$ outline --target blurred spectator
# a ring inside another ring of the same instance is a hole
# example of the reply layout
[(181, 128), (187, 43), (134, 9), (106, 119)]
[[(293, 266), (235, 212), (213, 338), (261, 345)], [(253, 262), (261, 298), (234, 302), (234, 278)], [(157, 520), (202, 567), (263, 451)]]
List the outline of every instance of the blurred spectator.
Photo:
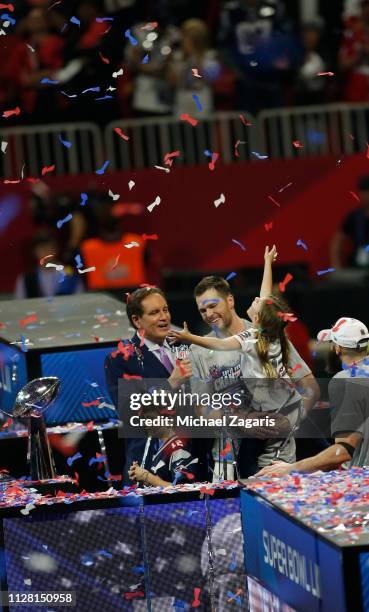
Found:
[(298, 70), (296, 91), (295, 96), (295, 103), (300, 105), (317, 104), (325, 103), (326, 95), (326, 80), (318, 76), (318, 73), (326, 71), (326, 63), (322, 55), (320, 44), (323, 27), (321, 20), (317, 20), (313, 22), (304, 24), (302, 28), (301, 37), (301, 42), (303, 50), (303, 56), (302, 63)]
[[(58, 246), (57, 241), (54, 235), (48, 231), (44, 231), (35, 235), (32, 242), (32, 258), (30, 271), (18, 277), (16, 281), (15, 292), (15, 298), (20, 299), (24, 298), (51, 297), (55, 295), (66, 295), (83, 292), (83, 284), (77, 273), (69, 266), (59, 271), (54, 267), (46, 267), (46, 263), (52, 263), (59, 264), (58, 255)], [(51, 255), (54, 255), (41, 263), (41, 259)]]
[(49, 84), (42, 84), (42, 79), (52, 79), (53, 72), (62, 66), (63, 62), (62, 54), (64, 43), (63, 39), (59, 36), (52, 34), (47, 13), (41, 8), (33, 8), (24, 19), (21, 30), (24, 37), (14, 49), (9, 58), (9, 72), (18, 102), (22, 112), (22, 118), (24, 114), (32, 115), (32, 123), (37, 122), (47, 123), (57, 118), (58, 99), (55, 88)]
[[(85, 268), (95, 267), (96, 271), (87, 273), (85, 281), (88, 289), (94, 290), (111, 289), (118, 289), (124, 287), (136, 287), (146, 282), (145, 259), (145, 245), (140, 235), (133, 233), (124, 233), (113, 213), (113, 207), (110, 201), (99, 201), (94, 212), (96, 223), (96, 235), (85, 240), (81, 244), (81, 256)], [(130, 245), (127, 249), (124, 245)]]
[[(369, 267), (369, 175), (359, 178), (358, 187), (361, 207), (354, 210), (345, 217), (340, 228), (332, 239), (330, 251), (331, 260), (331, 264), (336, 270), (342, 268), (346, 265), (353, 267), (364, 268)], [(347, 265), (345, 260), (347, 241), (349, 241), (351, 247), (351, 251), (347, 259)]]
[(132, 31), (134, 38), (138, 41), (137, 45), (128, 44), (126, 48), (126, 63), (133, 75), (134, 80), (133, 87), (132, 107), (137, 116), (152, 116), (169, 114), (172, 110), (172, 92), (167, 77), (168, 62), (174, 45), (178, 39), (178, 33), (176, 29), (167, 27), (162, 30), (148, 31), (137, 25)]
[(360, 17), (352, 17), (347, 20), (339, 55), (339, 65), (345, 78), (344, 91), (344, 100), (352, 102), (368, 101), (369, 95), (369, 0), (362, 0), (361, 5)]
[(226, 3), (221, 13), (219, 41), (222, 48), (222, 54), (226, 64), (236, 70), (237, 80), (237, 97), (236, 104), (239, 109), (245, 109), (252, 113), (256, 113), (259, 109), (283, 106), (284, 100), (284, 84), (291, 76), (291, 72), (299, 63), (297, 43), (289, 30), (288, 20), (284, 17), (284, 7), (283, 2), (256, 0), (233, 0)]
[[(221, 68), (215, 50), (209, 48), (209, 31), (206, 23), (198, 19), (189, 19), (182, 24), (181, 33), (181, 48), (172, 53), (169, 66), (169, 79), (175, 89), (174, 111), (177, 116), (183, 113), (195, 115), (201, 112), (197, 107), (192, 94), (198, 95), (204, 114), (211, 113), (214, 109), (212, 83), (220, 76)], [(192, 71), (195, 67), (202, 78), (194, 77)]]

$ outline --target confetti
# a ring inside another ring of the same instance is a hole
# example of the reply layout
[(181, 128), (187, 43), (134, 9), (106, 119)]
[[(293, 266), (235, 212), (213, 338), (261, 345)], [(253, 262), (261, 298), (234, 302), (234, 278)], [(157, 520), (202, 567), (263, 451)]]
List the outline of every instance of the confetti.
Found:
[(237, 140), (234, 146), (234, 153), (235, 157), (239, 158), (239, 153), (238, 148), (240, 144), (245, 144), (245, 141), (243, 141)]
[(82, 454), (79, 452), (76, 453), (76, 454), (71, 457), (68, 458), (67, 461), (68, 466), (71, 467), (74, 462), (75, 461), (80, 458), (82, 458)]
[(298, 140), (296, 140), (292, 142), (293, 146), (297, 149), (300, 149), (304, 148), (304, 145)]
[(140, 246), (138, 242), (134, 241), (132, 241), (132, 242), (124, 244), (123, 246), (128, 249), (135, 248), (133, 247), (138, 247)]
[(300, 363), (299, 363), (294, 366), (294, 367), (290, 369), (291, 374), (293, 374), (298, 370), (302, 368), (302, 364)]
[(328, 268), (328, 269), (317, 271), (317, 276), (320, 276), (325, 274), (330, 273), (335, 271), (335, 268)]
[(70, 18), (70, 22), (74, 24), (79, 26), (80, 28), (80, 21), (77, 17), (73, 16)]
[(20, 113), (21, 112), (19, 107), (18, 106), (11, 110), (4, 111), (2, 116), (5, 118), (7, 118), (13, 115), (19, 115)]
[(236, 553), (234, 552), (232, 552), (232, 560), (230, 564), (229, 565), (229, 570), (232, 572), (236, 570), (237, 566)]
[(71, 213), (69, 213), (65, 218), (57, 221), (56, 225), (59, 230), (65, 223), (66, 223), (70, 221), (73, 217)]
[(19, 320), (19, 326), (23, 327), (37, 321), (37, 315), (33, 313), (27, 317), (23, 318), (24, 319)]
[(128, 184), (129, 190), (133, 190), (131, 189), (135, 186), (135, 182), (132, 180), (130, 180)]
[(50, 165), (52, 166), (46, 166), (42, 168), (41, 172), (41, 176), (43, 176), (54, 171), (55, 169), (55, 165)]
[(192, 71), (193, 76), (198, 78), (202, 78), (202, 77), (199, 73), (197, 68), (193, 68)]
[(281, 292), (285, 292), (286, 285), (293, 279), (293, 275), (292, 275), (289, 273), (287, 273), (283, 281), (279, 283), (279, 289)]
[(95, 171), (95, 174), (101, 175), (105, 173), (106, 170), (109, 165), (110, 161), (108, 160), (104, 162), (103, 166), (99, 169)]
[(238, 274), (235, 272), (231, 272), (231, 274), (230, 272), (226, 278), (226, 281), (228, 281), (235, 277)]
[(158, 22), (150, 22), (141, 27), (142, 30), (147, 30), (151, 31), (157, 28), (158, 26)]
[(55, 270), (61, 272), (64, 268), (65, 267), (61, 264), (55, 264), (50, 262), (45, 265), (46, 268), (55, 268)]
[(129, 136), (128, 136), (122, 132), (121, 128), (117, 127), (113, 129), (123, 140), (127, 141), (129, 140)]
[(43, 78), (40, 82), (42, 83), (40, 84), (45, 84), (54, 85), (59, 83), (60, 82), (56, 80), (52, 80), (48, 78)]
[(94, 266), (91, 267), (83, 270), (78, 269), (78, 273), (81, 274), (92, 272), (96, 271), (96, 267)]
[(21, 348), (22, 352), (28, 352), (27, 343), (27, 341), (24, 335), (22, 335), (20, 336), (21, 344)]
[(100, 88), (101, 87), (98, 86), (94, 87), (88, 88), (82, 91), (82, 95), (83, 94), (90, 92), (98, 93), (100, 92)]
[(144, 241), (147, 240), (158, 240), (158, 238), (159, 238), (157, 234), (145, 235), (147, 234), (142, 234), (142, 238)]
[(170, 153), (166, 153), (164, 157), (164, 161), (165, 165), (167, 165), (172, 166), (173, 160), (173, 158), (181, 156), (180, 155), (180, 151), (178, 150), (175, 151)]
[(263, 160), (268, 159), (268, 155), (264, 155), (259, 153), (255, 151), (250, 152), (258, 158), (258, 159)]
[(336, 73), (328, 71), (330, 72), (321, 72), (317, 73), (317, 76), (330, 76), (328, 77), (334, 76), (334, 74)]
[(232, 239), (232, 242), (239, 246), (243, 251), (246, 251), (246, 248), (242, 243), (235, 239)]
[(139, 43), (138, 42), (135, 37), (131, 34), (131, 30), (129, 29), (128, 28), (125, 32), (125, 38), (127, 38), (132, 45), (135, 46)]
[(215, 152), (215, 153), (212, 154), (212, 158), (208, 165), (209, 169), (213, 171), (215, 168), (215, 164), (218, 158), (219, 158), (219, 154)]
[(220, 456), (224, 458), (224, 457), (232, 451), (232, 449), (230, 441), (229, 440), (223, 450), (220, 451)]
[(247, 126), (247, 127), (252, 125), (252, 123), (248, 120), (247, 120), (243, 114), (240, 114), (239, 116), (240, 118), (242, 123), (246, 126)]
[(142, 60), (141, 64), (142, 63), (143, 64), (147, 64), (149, 62), (149, 58), (150, 59), (148, 54), (146, 54)]
[(264, 224), (265, 231), (270, 231), (273, 227), (273, 222), (268, 223)]
[(189, 114), (185, 113), (180, 115), (180, 120), (188, 122), (190, 125), (194, 127), (195, 126), (198, 124), (198, 120), (194, 118), (192, 118)]
[(108, 21), (114, 21), (114, 18), (112, 17), (98, 17), (94, 20), (98, 23), (102, 23)]
[(150, 204), (147, 208), (150, 211), (148, 212), (152, 212), (153, 209), (161, 203), (161, 199), (160, 196), (157, 196), (154, 202)]
[[(295, 317), (292, 313), (288, 313), (280, 311), (276, 314), (285, 321), (288, 322), (293, 322), (297, 321), (297, 317)], [(274, 303), (271, 301), (267, 303)]]
[(195, 588), (194, 589), (194, 598), (191, 604), (191, 607), (198, 607), (202, 604), (201, 603), (200, 599), (201, 589), (197, 587)]
[(96, 453), (96, 457), (90, 459), (88, 465), (90, 466), (96, 463), (104, 463), (106, 460), (106, 456), (99, 453)]
[(123, 75), (124, 73), (123, 68), (120, 68), (118, 71), (114, 72), (113, 71), (112, 77), (114, 78), (118, 78), (118, 77)]
[(64, 146), (69, 149), (70, 148), (72, 147), (72, 143), (66, 140), (63, 140), (62, 136), (60, 135), (59, 134), (58, 138), (60, 142)]
[(293, 183), (291, 182), (282, 187), (279, 191), (279, 193), (282, 193), (283, 191), (291, 186), (292, 186)]
[(221, 193), (220, 197), (218, 199), (214, 200), (214, 205), (217, 209), (219, 206), (219, 205), (225, 202), (225, 197), (223, 193)]
[(139, 331), (137, 332), (141, 339), (140, 343), (140, 347), (142, 347), (144, 344), (145, 334), (145, 330), (143, 329), (139, 329), (141, 330), (137, 330)]
[(197, 94), (193, 94), (192, 97), (195, 102), (197, 109), (200, 112), (202, 112), (203, 108), (199, 97)]
[(10, 12), (14, 12), (14, 8), (13, 4), (2, 4), (1, 2), (0, 7), (0, 9), (6, 9), (10, 11)]
[(296, 246), (301, 246), (306, 252), (308, 249), (308, 248), (306, 244), (300, 239), (298, 239), (296, 243)]
[(280, 207), (280, 204), (270, 195), (267, 196), (270, 201), (279, 207)]
[(8, 145), (8, 142), (4, 141), (2, 141), (1, 144), (1, 149), (2, 153), (6, 154), (5, 153)]
[(103, 56), (101, 52), (99, 50), (99, 54), (101, 61), (102, 59), (102, 62), (106, 64), (110, 64), (110, 60), (104, 56)]
[(157, 169), (167, 172), (165, 173), (168, 173), (170, 172), (170, 170), (171, 169), (160, 166), (156, 165), (154, 166), (156, 170)]
[(113, 265), (110, 270), (111, 271), (115, 270), (117, 268), (119, 259), (120, 258), (120, 254), (118, 254)]
[(357, 201), (360, 202), (360, 199), (358, 195), (353, 191), (349, 191), (349, 194), (353, 196), (352, 197)]
[(80, 204), (80, 206), (85, 206), (87, 202), (88, 198), (88, 194), (83, 192), (80, 195), (81, 199)]
[(92, 402), (83, 402), (81, 403), (83, 407), (99, 406), (100, 402), (100, 400), (98, 399), (94, 400), (90, 401)]
[(82, 258), (81, 260), (81, 255), (79, 254), (77, 254), (74, 259), (75, 259), (77, 265), (77, 269), (79, 269), (83, 267)]
[(115, 194), (109, 189), (108, 195), (112, 198), (114, 202), (118, 200), (120, 198), (120, 194)]

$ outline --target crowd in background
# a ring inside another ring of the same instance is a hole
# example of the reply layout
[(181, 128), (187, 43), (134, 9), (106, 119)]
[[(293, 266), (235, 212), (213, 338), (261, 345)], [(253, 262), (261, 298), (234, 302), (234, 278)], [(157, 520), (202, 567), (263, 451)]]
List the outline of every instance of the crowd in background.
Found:
[[(338, 28), (327, 23), (327, 14), (305, 23), (299, 17), (293, 2), (270, 0), (154, 0), (86, 0), (51, 3), (47, 0), (15, 1), (13, 14), (3, 13), (0, 18), (2, 56), (7, 58), (0, 67), (0, 100), (2, 108), (20, 107), (22, 113), (14, 120), (17, 124), (82, 120), (91, 120), (103, 124), (115, 118), (189, 113), (195, 116), (200, 112), (237, 109), (255, 113), (262, 109), (303, 104), (318, 104), (341, 100), (366, 102), (369, 98), (369, 0), (345, 2), (335, 2), (334, 13), (338, 13)], [(334, 72), (334, 79), (318, 74)]]

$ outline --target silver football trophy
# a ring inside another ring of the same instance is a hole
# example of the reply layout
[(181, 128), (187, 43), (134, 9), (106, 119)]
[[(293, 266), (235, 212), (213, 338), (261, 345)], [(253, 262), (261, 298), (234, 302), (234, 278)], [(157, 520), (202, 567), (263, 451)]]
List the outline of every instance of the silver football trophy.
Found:
[(61, 384), (57, 377), (43, 377), (31, 381), (24, 386), (18, 393), (16, 397), (13, 409), (13, 414), (6, 414), (13, 418), (18, 418), (27, 419), (28, 423), (28, 437), (27, 460), (29, 466), (30, 474), (32, 480), (44, 480), (56, 478), (56, 472), (52, 452), (48, 438), (47, 431), (43, 415), (57, 397), (59, 393)]

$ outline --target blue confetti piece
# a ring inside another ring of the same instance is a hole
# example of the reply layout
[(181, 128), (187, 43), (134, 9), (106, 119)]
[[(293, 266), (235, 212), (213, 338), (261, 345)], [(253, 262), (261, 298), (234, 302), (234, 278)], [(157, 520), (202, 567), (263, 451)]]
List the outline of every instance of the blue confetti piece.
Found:
[(28, 352), (28, 349), (26, 345), (26, 339), (24, 335), (21, 335), (20, 340), (21, 338), (21, 350), (24, 352)]
[(70, 18), (70, 22), (79, 26), (80, 28), (80, 21), (77, 17), (73, 16)]
[(142, 64), (147, 64), (149, 62), (149, 58), (150, 59), (148, 54), (146, 55), (145, 56), (142, 61)]
[(306, 244), (300, 239), (298, 239), (296, 243), (296, 246), (301, 246), (306, 252), (308, 249), (308, 248)]
[(206, 149), (204, 152), (204, 155), (208, 157), (212, 158), (212, 154), (213, 155), (211, 151)]
[(81, 200), (80, 205), (84, 207), (87, 202), (88, 198), (88, 194), (87, 194), (83, 192), (82, 194), (81, 192)]
[(106, 460), (106, 456), (102, 456), (104, 455), (101, 456), (97, 458), (94, 458), (94, 457), (89, 460), (89, 466), (93, 465), (95, 463), (104, 463)]
[(235, 239), (232, 239), (232, 242), (239, 246), (243, 251), (246, 251), (246, 248), (242, 243)]
[(83, 268), (83, 263), (81, 259), (81, 255), (79, 254), (78, 253), (75, 257), (75, 260), (77, 265), (77, 269), (82, 268)]
[(268, 159), (268, 155), (264, 155), (259, 153), (255, 151), (250, 152), (258, 158), (258, 159), (263, 160)]
[(12, 24), (10, 25), (15, 25), (16, 23), (16, 19), (12, 18), (8, 13), (5, 13), (1, 15), (1, 20), (6, 21), (8, 21)]
[(95, 101), (100, 101), (109, 99), (113, 99), (113, 96), (109, 95), (105, 95), (105, 96), (98, 98), (95, 99)]
[(113, 556), (112, 554), (104, 550), (100, 550), (96, 552), (98, 553), (96, 554), (98, 554), (107, 558), (112, 558)]
[(335, 268), (327, 268), (329, 269), (317, 271), (317, 276), (320, 276), (325, 274), (330, 273), (335, 271)]
[(199, 97), (197, 94), (193, 94), (192, 96), (196, 104), (196, 106), (199, 112), (202, 112), (203, 108)]
[(61, 28), (60, 32), (63, 33), (67, 27), (67, 23), (64, 23), (63, 27)]
[(237, 274), (236, 272), (232, 272), (226, 277), (226, 281), (228, 281), (235, 277)]
[(133, 568), (132, 569), (133, 573), (138, 574), (144, 574), (144, 567), (143, 565), (139, 565)]
[(173, 607), (176, 609), (185, 609), (186, 605), (186, 603), (184, 601), (176, 599), (173, 604)]
[(69, 213), (65, 218), (57, 221), (56, 225), (59, 230), (62, 226), (64, 224), (70, 221), (72, 218), (73, 217), (71, 213)]
[(83, 554), (85, 555), (81, 555), (80, 560), (81, 564), (87, 567), (94, 565), (94, 559), (92, 555), (90, 554)]
[(78, 452), (79, 453), (77, 453), (71, 457), (70, 456), (67, 460), (67, 463), (69, 467), (78, 459), (82, 457), (82, 454)]
[(125, 32), (125, 36), (133, 46), (135, 46), (139, 43), (138, 42), (135, 37), (131, 34), (131, 30), (129, 29), (128, 28)]
[(82, 91), (82, 94), (84, 94), (88, 92), (95, 92), (99, 93), (101, 90), (99, 86), (94, 87), (88, 88)]
[(59, 83), (60, 82), (56, 80), (52, 80), (47, 78), (43, 78), (41, 81), (41, 84), (47, 84), (54, 85)]
[(59, 134), (58, 138), (61, 144), (62, 144), (67, 148), (71, 148), (72, 144), (72, 143), (66, 140), (63, 140), (62, 136), (60, 135)]
[(99, 23), (102, 23), (106, 21), (112, 21), (110, 22), (114, 21), (114, 18), (112, 17), (106, 17), (100, 18), (102, 17), (99, 17), (95, 18), (95, 21)]
[(232, 560), (229, 566), (229, 570), (233, 572), (234, 571), (235, 571), (237, 567), (236, 554), (234, 551), (232, 554)]
[(107, 160), (100, 169), (96, 170), (95, 173), (99, 175), (105, 174), (104, 173), (108, 166), (110, 162), (111, 161)]
[(66, 277), (66, 275), (62, 269), (59, 273), (59, 278), (58, 282), (59, 284), (63, 283)]

